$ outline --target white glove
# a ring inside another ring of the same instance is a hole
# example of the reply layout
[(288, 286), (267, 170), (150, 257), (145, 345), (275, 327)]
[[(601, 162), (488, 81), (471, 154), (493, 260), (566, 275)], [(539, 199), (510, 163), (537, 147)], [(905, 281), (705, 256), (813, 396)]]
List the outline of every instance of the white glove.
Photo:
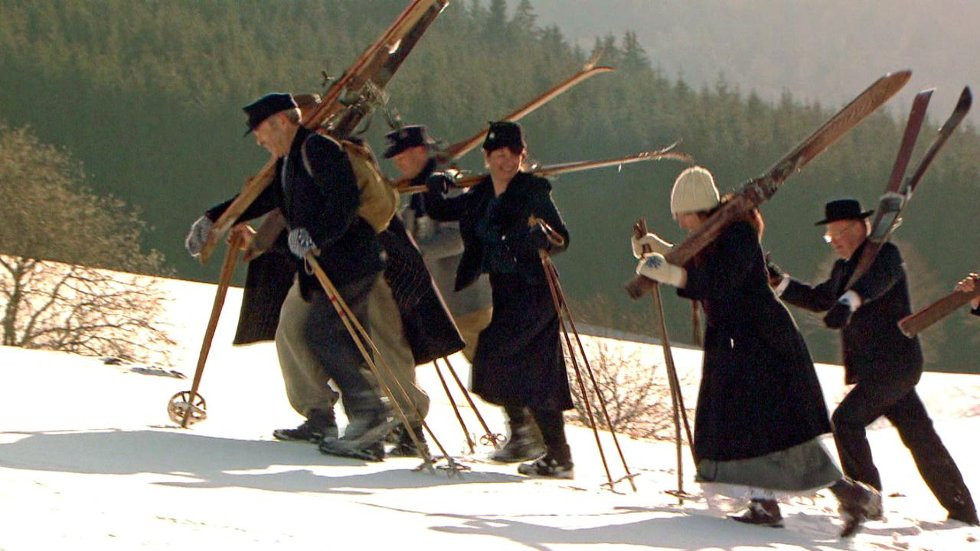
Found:
[(200, 216), (193, 224), (185, 240), (185, 248), (191, 255), (196, 257), (200, 254), (212, 228), (212, 221), (206, 216)]
[(291, 252), (296, 256), (302, 259), (306, 257), (307, 253), (315, 249), (316, 245), (309, 233), (305, 228), (293, 228), (288, 235), (288, 246)]
[(638, 259), (644, 257), (644, 246), (648, 246), (651, 252), (656, 253), (665, 254), (672, 248), (672, 244), (668, 243), (652, 233), (648, 233), (638, 239), (635, 235), (631, 235), (631, 246), (634, 257)]
[(684, 268), (668, 263), (663, 255), (659, 253), (652, 253), (638, 263), (636, 270), (636, 274), (652, 279), (659, 282), (682, 288), (686, 285), (686, 280), (687, 274)]
[(861, 305), (863, 301), (859, 295), (853, 290), (849, 290), (843, 295), (838, 299), (838, 302), (847, 306), (851, 312), (856, 311)]

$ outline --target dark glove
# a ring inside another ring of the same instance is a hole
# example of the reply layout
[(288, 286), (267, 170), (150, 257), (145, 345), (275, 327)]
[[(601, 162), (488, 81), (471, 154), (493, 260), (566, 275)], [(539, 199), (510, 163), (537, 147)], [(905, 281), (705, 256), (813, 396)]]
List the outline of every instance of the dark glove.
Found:
[(449, 188), (451, 185), (451, 181), (446, 176), (439, 174), (427, 178), (425, 182), (429, 192), (439, 194), (441, 195), (447, 193)]
[(529, 228), (525, 241), (526, 246), (528, 250), (535, 252), (542, 249), (546, 251), (550, 250), (551, 244), (546, 230), (543, 224), (539, 222)]
[(850, 307), (847, 303), (839, 301), (830, 309), (823, 319), (826, 327), (834, 329), (840, 329), (846, 325), (850, 317), (852, 312)]
[(766, 254), (766, 268), (767, 268), (769, 284), (774, 287), (780, 284), (785, 274), (785, 273), (778, 265), (773, 262), (768, 254)]

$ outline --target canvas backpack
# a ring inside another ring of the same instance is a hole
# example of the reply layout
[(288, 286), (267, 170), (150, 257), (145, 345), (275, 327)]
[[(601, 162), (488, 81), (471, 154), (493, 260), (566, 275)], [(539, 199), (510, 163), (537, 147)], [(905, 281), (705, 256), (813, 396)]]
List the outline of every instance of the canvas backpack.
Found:
[[(337, 140), (348, 157), (352, 167), (360, 194), (361, 203), (358, 210), (358, 215), (367, 221), (377, 233), (384, 231), (395, 214), (399, 204), (399, 193), (388, 181), (383, 175), (373, 152), (367, 144), (359, 144), (349, 140)], [(308, 159), (304, 142), (302, 150), (302, 157), (307, 172), (312, 175), (311, 165)]]

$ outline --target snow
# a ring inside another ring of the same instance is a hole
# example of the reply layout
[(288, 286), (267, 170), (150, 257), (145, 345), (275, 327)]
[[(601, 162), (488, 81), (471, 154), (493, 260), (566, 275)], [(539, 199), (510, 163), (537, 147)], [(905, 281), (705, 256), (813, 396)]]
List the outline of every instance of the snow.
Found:
[[(837, 539), (836, 504), (827, 492), (784, 502), (785, 529), (750, 527), (724, 519), (726, 502), (708, 503), (692, 478), (693, 466), (685, 452), (684, 489), (699, 496), (681, 505), (665, 491), (677, 488), (674, 444), (618, 438), (638, 488), (635, 494), (626, 481), (618, 482), (615, 493), (603, 488), (605, 477), (592, 432), (577, 426), (568, 429), (576, 466), (575, 480), (532, 480), (516, 474), (516, 466), (487, 462), (490, 447), (481, 444), (471, 456), (431, 365), (418, 368), (418, 376), (434, 401), (428, 421), (443, 445), (471, 470), (451, 478), (446, 471), (416, 471), (419, 459), (391, 458), (377, 464), (323, 455), (311, 444), (276, 442), (270, 435), (274, 428), (295, 426), (301, 421), (286, 402), (272, 343), (230, 347), (242, 291), (230, 290), (199, 391), (207, 401), (208, 419), (181, 430), (169, 419), (165, 408), (172, 394), (189, 388), (214, 294), (214, 286), (180, 281), (164, 281), (174, 300), (167, 315), (179, 347), (176, 367), (187, 379), (164, 376), (146, 366), (106, 365), (98, 359), (0, 346), (0, 551), (66, 548), (125, 549), (324, 549), (355, 544), (358, 549), (577, 549), (587, 546), (621, 549), (977, 549), (980, 529), (945, 520), (945, 513), (925, 486), (892, 427), (876, 423), (870, 436), (884, 481), (886, 520), (871, 523), (851, 541)], [(980, 377), (929, 373), (919, 388), (940, 432), (974, 491), (980, 490), (980, 469), (972, 459), (973, 440), (980, 431)], [(689, 407), (695, 403), (699, 352), (679, 348), (675, 352)], [(841, 367), (818, 367), (830, 404), (844, 393)], [(601, 435), (613, 478), (625, 474), (609, 434)], [(504, 432), (501, 411), (477, 401), (493, 429)], [(663, 363), (658, 346), (622, 342), (623, 347), (641, 346), (652, 363)], [(480, 428), (471, 410), (462, 408), (471, 433)], [(461, 357), (453, 357), (455, 368), (465, 378), (469, 368)]]

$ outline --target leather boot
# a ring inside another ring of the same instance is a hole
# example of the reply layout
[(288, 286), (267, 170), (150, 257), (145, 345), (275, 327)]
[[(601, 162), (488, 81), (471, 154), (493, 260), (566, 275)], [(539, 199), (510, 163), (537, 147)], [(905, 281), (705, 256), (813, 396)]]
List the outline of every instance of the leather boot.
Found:
[(508, 407), (509, 437), (504, 447), (496, 451), (491, 455), (491, 459), (498, 462), (511, 463), (525, 461), (543, 456), (547, 451), (536, 425), (525, 408), (521, 408), (513, 411)]
[(733, 520), (744, 523), (770, 527), (783, 527), (783, 518), (777, 501), (772, 499), (752, 499), (746, 511), (743, 514), (728, 516)]

